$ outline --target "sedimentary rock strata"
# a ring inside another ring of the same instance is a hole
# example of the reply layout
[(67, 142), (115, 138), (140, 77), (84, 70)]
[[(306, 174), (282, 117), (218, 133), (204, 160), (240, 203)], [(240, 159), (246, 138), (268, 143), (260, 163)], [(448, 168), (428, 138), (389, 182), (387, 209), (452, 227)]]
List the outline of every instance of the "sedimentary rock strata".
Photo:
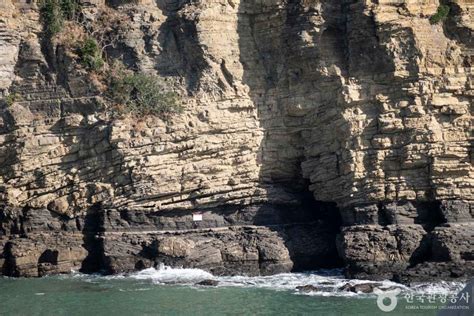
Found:
[[(123, 272), (163, 263), (205, 268), (216, 273), (269, 273), (340, 265), (341, 258), (349, 276), (403, 280), (464, 277), (472, 275), (474, 258), (472, 112), (474, 89), (473, 4), (469, 1), (449, 2), (450, 15), (439, 24), (430, 25), (429, 17), (436, 12), (439, 1), (335, 1), (301, 0), (234, 1), (220, 0), (184, 1), (139, 1), (138, 5), (119, 1), (81, 1), (83, 18), (93, 24), (105, 10), (119, 15), (129, 25), (119, 44), (107, 49), (107, 55), (138, 71), (158, 74), (172, 81), (182, 100), (184, 112), (167, 121), (154, 117), (115, 116), (87, 72), (67, 53), (63, 43), (46, 40), (36, 3), (8, 0), (0, 4), (0, 94), (18, 96), (17, 100), (2, 103), (0, 122), (0, 265), (3, 274), (33, 276), (77, 270)], [(203, 212), (203, 222), (192, 222), (192, 212)]]

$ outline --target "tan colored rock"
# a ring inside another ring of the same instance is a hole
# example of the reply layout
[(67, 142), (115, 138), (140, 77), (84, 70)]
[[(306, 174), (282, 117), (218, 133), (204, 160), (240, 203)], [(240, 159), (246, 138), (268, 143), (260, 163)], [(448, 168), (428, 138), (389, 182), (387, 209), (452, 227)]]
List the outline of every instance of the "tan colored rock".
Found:
[[(97, 89), (81, 66), (61, 52), (61, 46), (51, 47), (50, 56), (44, 56), (41, 44), (44, 40), (37, 6), (23, 1), (5, 2), (0, 21), (0, 95), (18, 93), (22, 99), (0, 110), (0, 200), (10, 208), (33, 208), (39, 213), (45, 208), (70, 216), (81, 216), (96, 208), (156, 212), (178, 210), (188, 212), (261, 204), (298, 205), (305, 190), (309, 189), (317, 201), (334, 202), (343, 210), (362, 205), (403, 201), (416, 202), (459, 200), (474, 201), (474, 169), (472, 161), (473, 49), (473, 7), (469, 1), (458, 1), (449, 21), (432, 26), (428, 17), (436, 11), (440, 1), (391, 0), (377, 1), (303, 1), (298, 5), (283, 0), (247, 1), (206, 0), (194, 2), (166, 1), (144, 1), (132, 6), (116, 1), (110, 10), (130, 21), (129, 30), (121, 36), (120, 50), (111, 49), (110, 56), (122, 56), (126, 63), (144, 72), (160, 74), (170, 80), (181, 95), (184, 111), (167, 122), (155, 117), (112, 116), (103, 105)], [(102, 1), (85, 1), (84, 12), (93, 21), (105, 7)], [(221, 256), (254, 256), (235, 246), (223, 253), (212, 250), (212, 262), (222, 260)], [(282, 248), (280, 254), (264, 250), (260, 255), (272, 260), (286, 261), (287, 253)], [(182, 255), (186, 246), (176, 239), (165, 251)], [(377, 232), (382, 239), (395, 247), (398, 242), (393, 232)], [(382, 259), (398, 254), (381, 248)], [(365, 239), (370, 233), (360, 233)]]
[(185, 257), (190, 254), (191, 250), (195, 247), (195, 243), (191, 240), (188, 240), (177, 237), (170, 237), (172, 238), (167, 238), (159, 241), (158, 252), (164, 255), (174, 257)]

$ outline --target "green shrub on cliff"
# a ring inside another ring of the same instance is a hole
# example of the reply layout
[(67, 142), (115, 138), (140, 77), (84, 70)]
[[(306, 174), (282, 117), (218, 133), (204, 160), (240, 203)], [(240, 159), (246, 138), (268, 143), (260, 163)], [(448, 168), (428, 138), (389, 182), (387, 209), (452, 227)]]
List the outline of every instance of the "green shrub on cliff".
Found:
[(88, 36), (82, 43), (78, 50), (79, 55), (83, 64), (88, 68), (96, 71), (101, 69), (104, 65), (104, 61), (102, 58), (102, 54), (97, 42), (94, 38)]
[(69, 20), (73, 20), (77, 15), (80, 12), (81, 8), (79, 3), (78, 0), (60, 0), (60, 4), (62, 13), (64, 18)]
[(14, 103), (22, 100), (21, 96), (18, 93), (15, 92), (11, 93), (3, 99), (8, 107), (12, 106)]
[(167, 83), (159, 76), (140, 73), (135, 73), (126, 69), (122, 66), (113, 66), (108, 74), (109, 78), (107, 96), (123, 111), (141, 116), (150, 114), (166, 119), (172, 114), (176, 113), (180, 113), (182, 109), (179, 103), (179, 98), (177, 93), (173, 92)]
[(126, 91), (129, 92), (130, 97), (128, 103), (130, 110), (137, 113), (145, 114), (149, 113), (164, 117), (170, 114), (180, 112), (181, 108), (179, 107), (177, 94), (168, 90), (164, 81), (160, 77), (152, 75), (142, 74), (139, 73), (128, 76), (124, 78), (124, 83), (127, 88)]
[(39, 0), (40, 9), (41, 17), (44, 27), (46, 34), (51, 37), (60, 32), (63, 26), (65, 19), (74, 19), (80, 10), (80, 6), (77, 0)]
[(62, 26), (64, 21), (63, 15), (59, 1), (60, 0), (41, 0), (40, 5), (41, 18), (43, 23), (45, 32), (48, 36), (52, 36), (61, 31)]
[(440, 22), (445, 20), (449, 14), (450, 10), (450, 7), (447, 5), (439, 5), (439, 6), (436, 13), (432, 16), (430, 18), (430, 23), (432, 24), (436, 24)]

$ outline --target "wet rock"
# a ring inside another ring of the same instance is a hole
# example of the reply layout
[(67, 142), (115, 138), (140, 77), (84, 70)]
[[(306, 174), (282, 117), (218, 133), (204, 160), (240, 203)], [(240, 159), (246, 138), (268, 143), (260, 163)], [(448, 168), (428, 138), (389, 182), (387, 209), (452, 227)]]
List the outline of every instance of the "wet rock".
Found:
[(206, 279), (208, 280), (204, 280), (197, 283), (194, 285), (203, 286), (217, 286), (219, 283), (219, 281), (210, 279)]
[[(363, 224), (344, 227), (337, 239), (337, 247), (346, 264), (345, 274), (347, 278), (354, 278), (374, 280), (388, 279), (405, 282), (412, 277), (416, 279), (445, 278), (446, 274), (450, 278), (463, 278), (469, 274), (474, 245), (473, 223), (463, 221), (458, 223), (440, 224), (435, 221), (440, 219), (439, 207), (432, 203), (425, 204), (415, 203), (397, 204), (391, 203), (380, 207), (380, 212), (386, 216), (390, 210), (391, 217), (385, 217), (385, 223), (395, 222), (398, 224), (378, 225), (367, 225)], [(431, 265), (432, 269), (426, 269), (427, 262), (439, 262)], [(461, 205), (464, 211), (465, 203), (451, 203), (450, 206)], [(426, 212), (435, 212), (429, 217)], [(451, 264), (464, 268), (456, 269)]]
[(403, 287), (399, 286), (391, 286), (389, 287), (383, 288), (383, 291), (388, 292), (386, 291), (402, 290), (403, 290)]
[(372, 293), (374, 289), (375, 288), (381, 286), (381, 284), (377, 283), (364, 283), (356, 284), (346, 283), (346, 284), (339, 288), (339, 290), (344, 291), (348, 291), (356, 293)]
[(471, 209), (473, 208), (468, 202), (456, 200), (448, 200), (446, 201), (442, 201), (440, 208), (442, 216), (445, 221), (450, 223), (471, 222), (473, 221), (474, 213)]
[(318, 289), (319, 288), (313, 285), (304, 285), (302, 286), (297, 286), (296, 289), (297, 290), (301, 292), (312, 292), (320, 290)]

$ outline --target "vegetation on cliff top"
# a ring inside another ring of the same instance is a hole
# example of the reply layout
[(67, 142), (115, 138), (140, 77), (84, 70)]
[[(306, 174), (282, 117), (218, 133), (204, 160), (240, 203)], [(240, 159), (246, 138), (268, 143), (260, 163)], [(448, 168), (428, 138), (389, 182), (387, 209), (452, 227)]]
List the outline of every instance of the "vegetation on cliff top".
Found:
[(41, 16), (45, 33), (52, 46), (59, 45), (63, 47), (63, 51), (73, 60), (78, 61), (79, 68), (87, 71), (92, 83), (99, 87), (108, 103), (112, 105), (113, 109), (121, 113), (130, 113), (136, 115), (155, 115), (167, 120), (171, 114), (180, 113), (182, 109), (180, 105), (178, 94), (174, 92), (169, 84), (162, 77), (151, 74), (137, 73), (127, 69), (118, 59), (112, 60), (107, 57), (107, 49), (114, 49), (129, 29), (128, 17), (110, 8), (103, 9), (96, 13), (95, 20), (84, 20), (77, 0), (40, 0)]
[(439, 5), (439, 6), (436, 13), (432, 16), (430, 18), (430, 23), (432, 24), (436, 24), (440, 22), (445, 20), (449, 14), (450, 10), (450, 7), (447, 5)]

